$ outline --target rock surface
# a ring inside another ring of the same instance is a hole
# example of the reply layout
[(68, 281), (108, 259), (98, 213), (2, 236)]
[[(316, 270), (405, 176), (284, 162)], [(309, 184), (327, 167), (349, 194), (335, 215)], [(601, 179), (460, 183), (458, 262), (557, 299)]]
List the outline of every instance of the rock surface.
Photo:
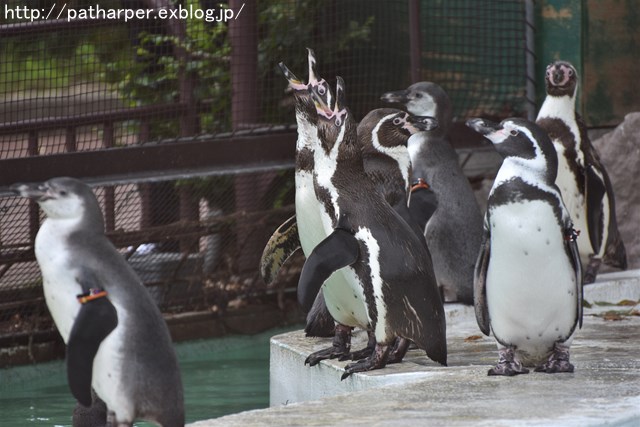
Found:
[(640, 267), (640, 119), (640, 112), (634, 112), (626, 115), (624, 120), (617, 128), (597, 139), (592, 141), (611, 179), (615, 194), (617, 221), (626, 249), (628, 260), (628, 269), (634, 269)]

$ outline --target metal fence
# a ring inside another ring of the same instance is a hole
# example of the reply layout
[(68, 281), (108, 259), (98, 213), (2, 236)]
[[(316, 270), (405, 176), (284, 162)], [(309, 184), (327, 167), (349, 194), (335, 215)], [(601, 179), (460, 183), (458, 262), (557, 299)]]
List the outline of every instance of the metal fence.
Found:
[[(293, 286), (302, 259), (293, 260), (290, 273), (269, 289), (257, 276), (257, 259), (272, 230), (293, 212), (293, 153), (295, 137), (293, 104), (276, 63), (283, 61), (301, 77), (306, 78), (306, 47), (314, 47), (322, 76), (331, 79), (338, 74), (346, 80), (349, 104), (357, 118), (380, 105), (380, 93), (405, 87), (415, 78), (436, 81), (450, 93), (459, 119), (478, 114), (501, 117), (526, 114), (525, 1), (478, 1), (262, 0), (258, 2), (229, 1), (224, 7), (211, 0), (121, 0), (58, 2), (43, 0), (33, 3), (29, 18), (22, 1), (7, 1), (0, 20), (0, 322), (0, 347), (9, 345), (16, 336), (30, 336), (53, 327), (43, 301), (40, 276), (33, 254), (33, 240), (42, 216), (36, 205), (10, 196), (6, 190), (12, 182), (39, 180), (61, 175), (78, 176), (93, 185), (105, 213), (107, 234), (133, 265), (165, 313), (224, 309), (235, 299), (263, 296)], [(161, 6), (173, 10), (213, 10), (219, 18), (228, 6), (234, 17), (222, 22), (199, 15), (161, 20)], [(146, 19), (112, 19), (109, 14), (118, 10), (146, 10)], [(67, 20), (71, 9), (85, 19)], [(32, 19), (35, 10), (43, 11), (39, 19)], [(419, 20), (411, 19), (419, 8)]]

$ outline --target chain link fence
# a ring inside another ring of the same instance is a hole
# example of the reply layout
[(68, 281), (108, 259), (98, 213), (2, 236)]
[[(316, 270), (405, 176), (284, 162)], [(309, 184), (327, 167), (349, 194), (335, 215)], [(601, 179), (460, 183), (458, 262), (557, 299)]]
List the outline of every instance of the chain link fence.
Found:
[[(121, 0), (55, 2), (43, 0), (26, 3), (8, 0), (0, 14), (0, 260), (0, 347), (10, 346), (19, 337), (30, 337), (53, 328), (44, 303), (40, 275), (33, 253), (33, 240), (43, 216), (33, 203), (10, 196), (6, 190), (20, 171), (10, 169), (16, 159), (39, 159), (53, 167), (63, 159), (85, 152), (105, 153), (120, 150), (124, 162), (128, 148), (197, 141), (215, 144), (233, 144), (234, 136), (282, 132), (295, 133), (293, 103), (277, 65), (281, 60), (301, 78), (306, 78), (306, 46), (316, 50), (320, 75), (332, 81), (337, 74), (346, 80), (349, 105), (357, 118), (380, 106), (379, 96), (382, 92), (404, 88), (410, 84), (410, 1), (264, 0), (256, 2), (193, 0)], [(293, 150), (286, 165), (243, 168), (213, 167), (195, 174), (188, 170), (161, 171), (138, 180), (134, 163), (129, 176), (89, 178), (104, 210), (108, 235), (136, 270), (165, 314), (209, 310), (222, 313), (243, 300), (281, 293), (294, 288), (303, 257), (293, 259), (277, 284), (267, 287), (257, 275), (257, 260), (271, 232), (294, 212)], [(525, 114), (524, 1), (420, 1), (421, 78), (438, 82), (450, 93), (459, 120), (469, 115), (507, 116)], [(160, 10), (215, 10), (215, 14), (162, 19)], [(109, 13), (119, 10), (146, 11), (146, 19), (111, 19)], [(73, 175), (87, 166), (80, 157), (64, 174)], [(241, 163), (246, 154), (229, 147), (231, 154)], [(70, 10), (84, 13), (83, 19), (68, 20)], [(222, 19), (230, 7), (234, 18)], [(38, 19), (32, 19), (36, 10), (42, 12)]]

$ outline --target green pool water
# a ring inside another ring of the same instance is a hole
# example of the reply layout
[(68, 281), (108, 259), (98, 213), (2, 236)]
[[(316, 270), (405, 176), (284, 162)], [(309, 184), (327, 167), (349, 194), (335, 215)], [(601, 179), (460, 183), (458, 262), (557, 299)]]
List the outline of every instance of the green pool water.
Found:
[[(269, 338), (274, 335), (301, 327), (297, 326), (270, 330), (253, 336), (233, 336), (177, 344), (176, 348), (180, 362), (185, 392), (185, 402), (187, 422), (214, 418), (241, 411), (269, 407)], [(47, 363), (0, 370), (0, 427), (53, 426), (71, 426), (71, 415), (75, 402), (67, 388), (64, 361), (57, 361)], [(136, 427), (154, 426), (149, 423), (137, 422)]]

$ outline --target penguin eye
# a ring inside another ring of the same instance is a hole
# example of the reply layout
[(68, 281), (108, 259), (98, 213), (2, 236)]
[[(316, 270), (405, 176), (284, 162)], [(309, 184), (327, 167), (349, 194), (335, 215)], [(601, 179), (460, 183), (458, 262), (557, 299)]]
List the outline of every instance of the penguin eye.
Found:
[(573, 70), (569, 69), (568, 72), (568, 76), (571, 76), (569, 77), (573, 76), (574, 73)]
[(61, 190), (59, 193), (60, 195), (64, 197), (68, 195), (68, 192), (64, 190)]
[(422, 93), (418, 93), (420, 92), (416, 93), (415, 97), (417, 98), (421, 98), (423, 96)]
[(342, 125), (342, 120), (339, 116), (335, 121), (335, 125), (339, 127)]
[(511, 130), (510, 133), (511, 136), (516, 136), (520, 133), (516, 130)]
[(395, 118), (393, 121), (393, 124), (397, 126), (401, 124), (402, 122), (403, 121), (399, 118)]
[(318, 86), (318, 93), (322, 96), (324, 95), (326, 91), (324, 87), (322, 86)]

